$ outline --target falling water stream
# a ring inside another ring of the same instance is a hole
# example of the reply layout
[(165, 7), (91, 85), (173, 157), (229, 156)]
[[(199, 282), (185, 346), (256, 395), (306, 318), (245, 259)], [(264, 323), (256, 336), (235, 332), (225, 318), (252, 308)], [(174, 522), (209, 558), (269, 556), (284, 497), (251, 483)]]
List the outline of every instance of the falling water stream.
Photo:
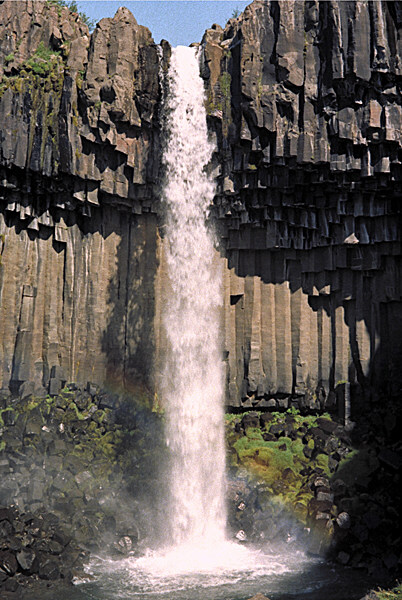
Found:
[(214, 196), (214, 184), (204, 168), (211, 158), (213, 149), (208, 140), (203, 85), (194, 48), (178, 47), (172, 53), (165, 110), (167, 139), (164, 160), (166, 171), (164, 198), (166, 209), (166, 259), (169, 288), (163, 311), (167, 341), (166, 362), (162, 382), (162, 391), (166, 408), (167, 442), (171, 452), (170, 485), (170, 507), (171, 540), (174, 546), (184, 544), (188, 547), (210, 547), (225, 540), (225, 455), (223, 407), (224, 381), (219, 331), (220, 306), (222, 296), (220, 272), (215, 258), (213, 238), (206, 224), (207, 213)]
[(166, 212), (164, 239), (167, 282), (164, 304), (164, 326), (166, 333), (166, 363), (161, 377), (166, 417), (167, 442), (171, 457), (164, 507), (166, 511), (166, 534), (162, 549), (148, 551), (145, 556), (117, 561), (94, 559), (89, 568), (93, 580), (81, 581), (72, 589), (58, 593), (59, 600), (95, 599), (100, 600), (134, 599), (165, 600), (244, 600), (260, 592), (275, 600), (350, 600), (361, 597), (362, 583), (356, 575), (343, 569), (335, 569), (321, 561), (307, 556), (300, 548), (284, 543), (279, 547), (252, 548), (227, 540), (225, 528), (225, 456), (223, 406), (224, 379), (219, 330), (221, 280), (218, 262), (215, 257), (213, 236), (207, 227), (207, 214), (214, 195), (214, 184), (205, 171), (214, 149), (208, 139), (204, 101), (204, 91), (195, 48), (173, 48), (168, 78), (168, 92), (165, 103), (166, 148), (164, 154), (166, 177), (163, 196)]

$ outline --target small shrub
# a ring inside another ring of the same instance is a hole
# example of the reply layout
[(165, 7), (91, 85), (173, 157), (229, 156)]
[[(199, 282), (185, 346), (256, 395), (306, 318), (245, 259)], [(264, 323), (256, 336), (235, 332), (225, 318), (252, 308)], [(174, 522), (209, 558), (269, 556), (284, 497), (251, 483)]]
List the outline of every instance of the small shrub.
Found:
[(32, 57), (28, 59), (23, 63), (22, 68), (26, 71), (31, 71), (32, 73), (41, 77), (47, 77), (58, 63), (60, 55), (60, 51), (55, 51), (48, 47), (41, 41)]

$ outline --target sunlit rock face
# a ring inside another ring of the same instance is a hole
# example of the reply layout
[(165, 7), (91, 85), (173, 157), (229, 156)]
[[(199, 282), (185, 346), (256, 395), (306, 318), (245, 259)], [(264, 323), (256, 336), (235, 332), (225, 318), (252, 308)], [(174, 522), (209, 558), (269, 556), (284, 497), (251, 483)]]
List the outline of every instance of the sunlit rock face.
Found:
[(228, 353), (229, 403), (242, 406), (288, 406), (287, 400), (278, 401), (278, 395), (296, 394), (310, 407), (332, 403), (331, 391), (348, 382), (365, 387), (370, 383), (391, 382), (395, 391), (400, 387), (402, 350), (399, 333), (402, 322), (401, 304), (399, 202), (401, 187), (401, 84), (400, 3), (332, 2), (276, 2), (255, 0), (238, 19), (231, 19), (224, 30), (216, 26), (206, 31), (202, 44), (205, 53), (202, 72), (207, 88), (207, 110), (220, 147), (220, 191), (215, 203), (215, 214), (222, 226), (222, 252), (228, 260), (226, 296), (226, 346)]
[[(220, 225), (222, 261), (226, 261), (224, 327), (227, 363), (227, 403), (235, 406), (288, 407), (291, 394), (309, 407), (328, 406), (352, 384), (400, 387), (402, 352), (400, 344), (401, 308), (399, 200), (401, 189), (400, 2), (276, 2), (255, 0), (238, 19), (231, 19), (225, 29), (215, 26), (204, 34), (201, 73), (205, 81), (210, 134), (215, 135), (219, 150), (214, 159), (219, 188), (213, 213)], [(43, 2), (7, 0), (0, 4), (0, 156), (1, 348), (0, 387), (15, 389), (26, 381), (57, 389), (64, 380), (133, 383), (139, 378), (151, 383), (155, 356), (160, 350), (160, 299), (165, 277), (158, 232), (160, 220), (160, 71), (166, 70), (171, 48), (163, 42), (159, 54), (150, 34), (126, 9), (119, 9), (113, 19), (102, 19), (91, 36), (77, 16)]]

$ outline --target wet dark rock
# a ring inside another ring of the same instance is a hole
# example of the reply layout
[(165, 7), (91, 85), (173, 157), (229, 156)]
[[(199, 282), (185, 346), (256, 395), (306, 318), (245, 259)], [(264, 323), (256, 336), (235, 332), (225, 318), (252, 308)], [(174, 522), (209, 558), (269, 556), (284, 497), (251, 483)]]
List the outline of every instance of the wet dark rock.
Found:
[(276, 441), (277, 439), (277, 438), (274, 434), (269, 431), (270, 432), (264, 432), (262, 435), (264, 441)]
[(394, 451), (388, 448), (382, 448), (378, 455), (378, 460), (387, 467), (396, 472), (400, 472), (402, 468), (402, 454)]
[(60, 563), (53, 559), (45, 557), (39, 556), (39, 563), (38, 574), (41, 579), (50, 580), (56, 580), (60, 578)]
[(305, 457), (309, 459), (313, 457), (314, 452), (314, 448), (312, 448), (309, 446), (305, 445), (303, 448), (303, 453)]
[(7, 519), (2, 519), (4, 520), (0, 520), (0, 539), (3, 538), (8, 537), (13, 533), (14, 529), (12, 523)]
[(370, 511), (364, 514), (363, 517), (363, 521), (367, 527), (370, 530), (378, 528), (382, 521), (382, 519), (378, 512), (375, 510), (370, 510)]
[(122, 536), (118, 541), (114, 543), (114, 548), (117, 552), (122, 554), (127, 555), (131, 552), (133, 548), (133, 544), (132, 539), (128, 536)]
[(13, 553), (6, 550), (2, 550), (4, 551), (0, 551), (0, 570), (3, 570), (8, 576), (12, 576), (16, 573), (18, 566), (17, 561)]
[(330, 434), (334, 432), (337, 429), (338, 425), (336, 422), (322, 417), (318, 417), (316, 423), (317, 421), (317, 427), (323, 431), (325, 433)]
[[(12, 572), (23, 573), (28, 579), (36, 575), (46, 581), (71, 580), (73, 573), (79, 571), (85, 557), (82, 548), (91, 548), (97, 551), (108, 549), (112, 552), (118, 551), (113, 545), (126, 537), (126, 543), (120, 542), (119, 554), (132, 552), (143, 536), (132, 512), (124, 511), (125, 523), (114, 518), (105, 495), (111, 484), (119, 490), (125, 482), (115, 458), (111, 464), (109, 452), (114, 452), (114, 443), (121, 439), (114, 431), (122, 431), (122, 425), (114, 425), (114, 418), (103, 418), (114, 411), (109, 408), (92, 410), (88, 419), (75, 420), (81, 409), (85, 413), (88, 406), (92, 409), (92, 398), (77, 389), (78, 400), (74, 396), (74, 392), (61, 392), (62, 398), (67, 398), (66, 409), (60, 409), (61, 401), (57, 396), (51, 406), (47, 400), (38, 410), (36, 398), (31, 398), (30, 403), (15, 401), (15, 410), (23, 432), (28, 427), (29, 434), (19, 439), (18, 445), (9, 444), (16, 426), (6, 426), (7, 457), (4, 462), (2, 484), (0, 493), (6, 502), (15, 497), (21, 510), (0, 505), (0, 548), (4, 565), (0, 569), (4, 583)], [(74, 422), (68, 423), (65, 417), (74, 401)], [(37, 423), (40, 411), (43, 417), (39, 435), (33, 424)], [(44, 454), (44, 433), (50, 441)], [(133, 442), (127, 437), (127, 450), (133, 449)], [(102, 418), (93, 421), (96, 410)], [(131, 458), (126, 464), (131, 472)], [(56, 514), (47, 513), (50, 506)], [(121, 501), (113, 500), (117, 507)], [(153, 426), (157, 423), (152, 416)]]
[(339, 513), (336, 519), (336, 522), (338, 526), (342, 529), (349, 529), (351, 525), (351, 520), (350, 515), (346, 512), (342, 512), (340, 513)]
[(270, 426), (269, 432), (277, 437), (277, 438), (285, 434), (285, 427), (284, 423), (275, 423)]
[(260, 415), (260, 423), (261, 427), (268, 426), (274, 419), (274, 417), (272, 413), (270, 412), (265, 412)]
[(347, 565), (350, 560), (350, 555), (347, 553), (343, 551), (339, 552), (336, 558), (337, 558), (337, 562), (338, 562), (343, 565)]
[(317, 501), (322, 502), (327, 502), (332, 504), (334, 499), (334, 495), (333, 494), (328, 492), (326, 488), (318, 488), (317, 492), (316, 493), (316, 497)]

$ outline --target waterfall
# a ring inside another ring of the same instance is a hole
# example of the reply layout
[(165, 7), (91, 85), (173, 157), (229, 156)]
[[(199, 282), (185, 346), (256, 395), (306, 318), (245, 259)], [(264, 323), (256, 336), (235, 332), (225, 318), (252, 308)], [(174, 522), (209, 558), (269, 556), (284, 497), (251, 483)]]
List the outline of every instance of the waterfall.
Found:
[(166, 174), (163, 196), (166, 213), (164, 235), (165, 239), (168, 291), (163, 308), (163, 320), (167, 341), (166, 359), (161, 386), (166, 414), (167, 443), (170, 449), (171, 459), (169, 478), (170, 494), (169, 514), (172, 544), (210, 544), (224, 540), (226, 519), (224, 493), (225, 455), (223, 405), (224, 381), (220, 335), (221, 276), (214, 248), (214, 240), (206, 222), (208, 210), (214, 195), (214, 182), (206, 173), (205, 166), (211, 159), (213, 148), (208, 139), (203, 82), (200, 77), (196, 48), (178, 47), (172, 50), (171, 63), (167, 77), (168, 90), (165, 101), (165, 124), (166, 144), (163, 158)]

